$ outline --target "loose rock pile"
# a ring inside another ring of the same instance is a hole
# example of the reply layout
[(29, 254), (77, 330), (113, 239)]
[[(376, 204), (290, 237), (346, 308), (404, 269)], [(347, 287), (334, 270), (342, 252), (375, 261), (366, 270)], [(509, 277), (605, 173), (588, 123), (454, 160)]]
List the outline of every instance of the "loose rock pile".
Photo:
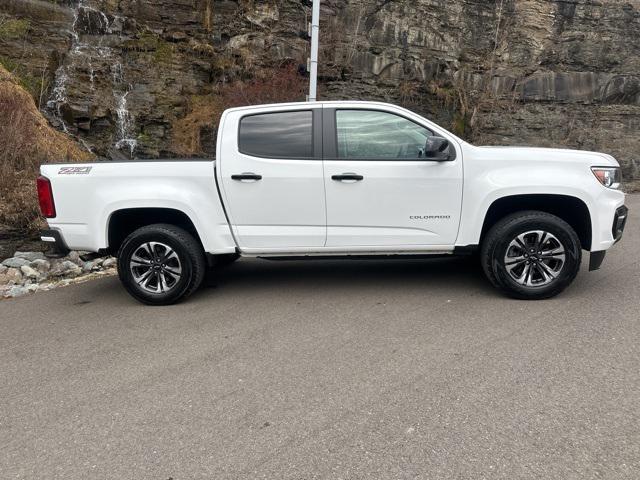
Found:
[(5, 260), (0, 264), (0, 297), (9, 298), (22, 296), (33, 292), (49, 290), (56, 287), (84, 281), (92, 277), (108, 275), (116, 274), (116, 260), (112, 257), (100, 258), (84, 262), (78, 252), (72, 251), (64, 258), (47, 258), (42, 252), (22, 252), (16, 251), (12, 257)]

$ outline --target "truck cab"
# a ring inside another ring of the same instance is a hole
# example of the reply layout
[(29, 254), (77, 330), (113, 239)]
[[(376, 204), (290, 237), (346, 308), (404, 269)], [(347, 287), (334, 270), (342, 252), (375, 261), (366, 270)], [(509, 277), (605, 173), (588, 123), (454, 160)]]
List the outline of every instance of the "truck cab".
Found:
[[(460, 221), (463, 189), (462, 141), (445, 131), (401, 109), (366, 103), (308, 103), (271, 109), (267, 112), (253, 108), (232, 110), (223, 115), (221, 123), (223, 141), (219, 147), (218, 178), (232, 229), (239, 246), (244, 252), (266, 254), (310, 253), (389, 252), (418, 251), (427, 252), (450, 250), (455, 243)], [(434, 138), (445, 139), (444, 152), (425, 151), (427, 141)], [(226, 135), (226, 131), (238, 132)]]

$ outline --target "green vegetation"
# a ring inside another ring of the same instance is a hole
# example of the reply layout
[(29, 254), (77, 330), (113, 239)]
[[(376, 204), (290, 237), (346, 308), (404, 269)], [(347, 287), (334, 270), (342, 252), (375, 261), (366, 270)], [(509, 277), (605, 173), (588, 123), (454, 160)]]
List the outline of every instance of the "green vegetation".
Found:
[(138, 134), (136, 138), (138, 142), (146, 144), (153, 142), (153, 138), (149, 135), (146, 133), (141, 132), (141, 133)]
[(451, 129), (456, 135), (469, 140), (473, 134), (473, 124), (472, 120), (474, 108), (473, 107), (477, 108), (477, 99), (470, 99), (471, 95), (466, 89), (462, 82), (453, 83), (432, 81), (428, 87), (429, 92), (433, 95), (440, 105), (439, 107), (448, 111), (451, 119)]
[(47, 89), (48, 85), (48, 81), (46, 77), (34, 75), (30, 72), (22, 65), (15, 61), (7, 57), (0, 56), (0, 65), (13, 75), (21, 86), (30, 93), (37, 105), (39, 101), (41, 93)]
[(147, 147), (155, 148), (159, 146), (160, 143), (158, 138), (144, 131), (139, 133), (136, 137), (138, 143)]
[(221, 76), (226, 73), (233, 70), (236, 65), (234, 60), (231, 55), (225, 54), (221, 54), (213, 57), (211, 63), (212, 68), (217, 76)]
[(2, 17), (0, 20), (0, 40), (11, 40), (20, 39), (26, 36), (30, 28), (30, 24), (29, 20), (23, 19), (13, 19), (15, 18)]
[(155, 50), (158, 41), (158, 37), (152, 33), (148, 31), (143, 31), (134, 42), (136, 50), (143, 51), (150, 51)]
[(191, 38), (186, 46), (179, 47), (181, 51), (184, 51), (190, 54), (198, 55), (200, 57), (214, 57), (216, 53), (214, 47), (207, 43), (200, 42), (195, 39)]
[(452, 129), (455, 134), (463, 138), (467, 138), (470, 134), (470, 119), (466, 113), (459, 112), (455, 112), (452, 123)]
[(162, 39), (158, 38), (157, 39), (156, 47), (154, 55), (154, 59), (156, 63), (168, 63), (172, 60), (173, 56), (173, 46), (169, 43)]
[(167, 63), (171, 61), (173, 57), (174, 51), (173, 45), (151, 32), (145, 30), (139, 34), (138, 38), (127, 43), (126, 48), (133, 51), (144, 52), (153, 52), (153, 59), (155, 63)]

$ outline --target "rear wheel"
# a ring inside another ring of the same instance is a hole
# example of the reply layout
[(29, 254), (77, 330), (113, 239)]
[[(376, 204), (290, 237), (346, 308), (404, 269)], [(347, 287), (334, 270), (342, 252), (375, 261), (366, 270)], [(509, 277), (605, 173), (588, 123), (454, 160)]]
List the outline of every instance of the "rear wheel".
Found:
[(191, 234), (176, 226), (167, 224), (154, 224), (137, 229), (125, 239), (118, 253), (118, 274), (125, 288), (137, 300), (150, 305), (169, 305), (184, 299), (196, 290), (202, 282), (206, 268), (206, 261), (203, 249), (199, 243)]
[(507, 216), (490, 229), (482, 243), (481, 260), (485, 273), (493, 285), (512, 297), (522, 299), (543, 299), (555, 296), (567, 287), (575, 278), (579, 270), (581, 261), (581, 245), (576, 233), (571, 226), (558, 217), (544, 212), (534, 211), (524, 211)]

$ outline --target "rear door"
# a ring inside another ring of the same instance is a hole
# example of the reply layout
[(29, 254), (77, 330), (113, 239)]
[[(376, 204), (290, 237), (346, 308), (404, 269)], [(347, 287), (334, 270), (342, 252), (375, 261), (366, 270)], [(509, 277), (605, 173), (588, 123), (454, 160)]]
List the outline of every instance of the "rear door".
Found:
[(322, 151), (322, 108), (319, 104), (315, 106), (308, 105), (291, 108), (276, 108), (267, 112), (262, 111), (242, 110), (230, 113), (225, 120), (224, 132), (237, 132), (224, 134), (219, 165), (223, 191), (232, 228), (239, 244), (246, 251), (264, 251), (316, 247), (324, 246), (326, 238), (326, 210), (323, 178)]
[(406, 115), (403, 110), (386, 110), (382, 107), (360, 106), (337, 108), (328, 104), (324, 108), (325, 156), (325, 185), (327, 201), (327, 247), (414, 247), (418, 251), (422, 247), (451, 246), (455, 243), (461, 212), (463, 169), (460, 148), (452, 137), (450, 148), (455, 160), (440, 162), (425, 160), (422, 154), (428, 137), (435, 134), (433, 130)]

